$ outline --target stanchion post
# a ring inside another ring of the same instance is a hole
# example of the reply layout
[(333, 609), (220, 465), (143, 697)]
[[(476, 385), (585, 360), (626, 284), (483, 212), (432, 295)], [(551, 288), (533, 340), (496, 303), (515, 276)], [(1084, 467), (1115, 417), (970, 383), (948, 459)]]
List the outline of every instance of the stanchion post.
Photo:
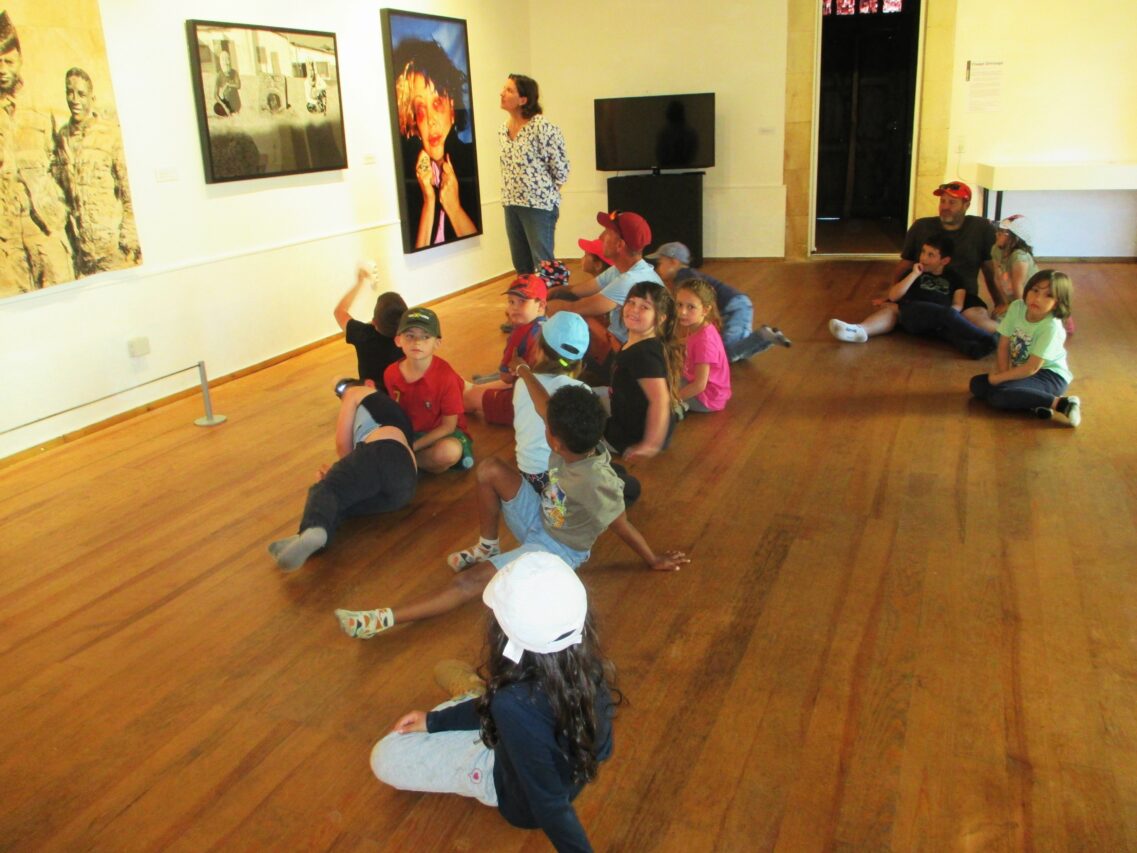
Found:
[(195, 420), (194, 423), (199, 426), (213, 426), (218, 425), (226, 421), (226, 416), (219, 414), (215, 415), (212, 408), (211, 398), (204, 361), (199, 361), (197, 365), (203, 397), (205, 410), (205, 416)]

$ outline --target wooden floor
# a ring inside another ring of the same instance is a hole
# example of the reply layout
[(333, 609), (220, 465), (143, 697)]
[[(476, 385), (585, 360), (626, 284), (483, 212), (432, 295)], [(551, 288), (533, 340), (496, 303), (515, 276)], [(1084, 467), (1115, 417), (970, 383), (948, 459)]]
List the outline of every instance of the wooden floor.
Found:
[[(897, 334), (862, 345), (837, 344), (825, 329), (829, 317), (859, 320), (891, 264), (855, 262), (772, 263), (711, 262), (707, 269), (753, 294), (758, 320), (780, 325), (796, 343), (733, 368), (735, 395), (727, 412), (681, 423), (669, 453), (635, 468), (646, 488), (631, 517), (657, 548), (687, 548), (694, 562), (679, 574), (648, 573), (614, 537), (603, 537), (582, 572), (629, 703), (617, 718), (615, 754), (577, 805), (598, 851), (1137, 850), (1137, 403), (1133, 361), (1137, 308), (1133, 265), (1073, 265), (1078, 331), (1069, 348), (1085, 418), (1080, 430), (993, 412), (968, 402), (967, 381), (978, 367), (943, 347)], [(477, 528), (470, 473), (427, 478), (410, 509), (348, 524), (330, 549), (292, 576), (281, 575), (265, 551), (266, 542), (293, 531), (313, 472), (333, 455), (334, 379), (353, 370), (351, 349), (337, 342), (215, 389), (214, 407), (230, 419), (218, 429), (195, 428), (201, 400), (184, 400), (0, 471), (0, 578), (0, 850), (547, 850), (547, 842), (470, 800), (395, 792), (370, 776), (368, 750), (400, 713), (442, 700), (429, 672), (437, 658), (478, 656), (484, 607), (478, 605), (362, 643), (340, 634), (332, 609), (387, 605), (449, 582), (445, 554), (472, 541)], [(499, 283), (440, 303), (445, 355), (465, 374), (493, 369), (501, 347)], [(474, 425), (478, 455), (512, 453), (510, 431)]]

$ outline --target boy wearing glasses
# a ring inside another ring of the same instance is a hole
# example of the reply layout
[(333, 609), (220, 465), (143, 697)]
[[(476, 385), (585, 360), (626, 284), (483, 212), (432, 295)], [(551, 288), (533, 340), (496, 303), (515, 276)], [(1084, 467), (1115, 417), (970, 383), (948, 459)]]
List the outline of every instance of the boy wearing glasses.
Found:
[(917, 219), (908, 230), (901, 253), (901, 259), (894, 271), (893, 282), (898, 282), (907, 275), (919, 260), (921, 251), (928, 238), (936, 234), (945, 234), (951, 237), (954, 245), (951, 267), (963, 280), (966, 293), (962, 316), (986, 331), (994, 334), (999, 326), (990, 316), (987, 305), (978, 294), (978, 277), (981, 270), (988, 291), (997, 306), (1002, 303), (1002, 294), (997, 286), (991, 252), (996, 236), (993, 224), (985, 218), (966, 214), (972, 198), (970, 187), (961, 181), (953, 181), (941, 185), (932, 193), (939, 198), (938, 216)]

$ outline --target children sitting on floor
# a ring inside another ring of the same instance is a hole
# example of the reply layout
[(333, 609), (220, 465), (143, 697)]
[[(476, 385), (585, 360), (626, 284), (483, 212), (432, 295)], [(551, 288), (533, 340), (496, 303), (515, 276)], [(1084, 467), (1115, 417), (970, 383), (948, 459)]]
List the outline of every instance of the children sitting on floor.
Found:
[(1001, 321), (995, 371), (972, 377), (970, 388), (972, 395), (998, 409), (1028, 411), (1042, 419), (1051, 419), (1055, 411), (1063, 415), (1071, 427), (1078, 427), (1082, 418), (1080, 397), (1064, 395), (1073, 377), (1068, 365), (1065, 347), (1066, 333), (1061, 321), (1070, 315), (1073, 289), (1069, 275), (1048, 268), (1037, 273), (1025, 285), (1023, 298), (1011, 304)]
[(623, 323), (628, 333), (627, 342), (615, 356), (610, 388), (606, 392), (611, 414), (604, 435), (606, 443), (627, 462), (653, 457), (666, 447), (677, 420), (676, 410), (683, 369), (683, 345), (675, 338), (676, 312), (674, 301), (665, 286), (651, 282), (641, 282), (630, 288), (622, 309)]
[(416, 460), (410, 445), (412, 437), (411, 424), (405, 412), (385, 394), (368, 387), (351, 387), (343, 394), (336, 426), (335, 439), (338, 461), (321, 469), (318, 481), (310, 488), (297, 534), (271, 543), (267, 548), (283, 571), (295, 571), (313, 554), (326, 546), (342, 521), (348, 517), (389, 512), (405, 507), (414, 496), (417, 484)]
[(676, 302), (678, 314), (678, 333), (685, 346), (685, 361), (683, 371), (683, 382), (678, 397), (688, 411), (707, 413), (724, 409), (732, 394), (729, 362), (718, 327), (719, 323), (714, 292), (708, 283), (699, 279), (689, 279), (679, 286), (676, 293)]
[(699, 279), (708, 282), (715, 294), (717, 311), (722, 319), (722, 338), (730, 362), (736, 362), (750, 358), (775, 344), (789, 348), (793, 343), (778, 329), (763, 324), (756, 332), (752, 330), (754, 308), (750, 297), (718, 279), (690, 266), (692, 258), (687, 246), (679, 242), (664, 243), (656, 252), (646, 255), (644, 259), (654, 263), (657, 273), (674, 294), (677, 286), (688, 280)]
[(394, 340), (400, 319), (407, 307), (402, 297), (394, 291), (385, 292), (378, 297), (370, 324), (352, 318), (349, 311), (363, 285), (374, 280), (375, 273), (372, 265), (362, 263), (357, 267), (356, 282), (341, 299), (334, 309), (334, 317), (345, 334), (345, 340), (355, 348), (357, 360), (357, 377), (338, 380), (336, 387), (337, 396), (342, 396), (344, 388), (357, 384), (365, 384), (385, 392), (383, 377), (387, 367), (404, 357)]
[(981, 358), (993, 352), (996, 346), (996, 336), (974, 325), (960, 314), (966, 306), (967, 294), (963, 280), (949, 265), (954, 247), (954, 240), (945, 234), (935, 234), (926, 239), (921, 249), (920, 259), (905, 276), (892, 286), (884, 299), (873, 300), (878, 308), (859, 324), (850, 324), (834, 318), (829, 321), (829, 331), (840, 341), (863, 343), (870, 337), (889, 333), (898, 325), (910, 334), (933, 336), (946, 341), (970, 358)]
[(371, 752), (371, 766), (378, 779), (403, 790), (461, 794), (497, 808), (513, 826), (541, 829), (556, 850), (586, 851), (592, 848), (572, 802), (613, 751), (612, 722), (616, 702), (608, 682), (611, 667), (600, 651), (585, 589), (577, 575), (556, 556), (538, 553), (523, 556), (498, 573), (482, 595), (492, 612), (487, 623), (485, 684), (468, 665), (452, 660), (436, 666), (436, 679), (456, 698), (427, 711), (406, 712)]
[[(625, 516), (622, 483), (611, 466), (609, 453), (600, 442), (606, 417), (599, 399), (589, 389), (572, 386), (561, 388), (550, 398), (526, 364), (518, 368), (519, 379), (525, 382), (538, 412), (545, 412), (551, 454), (548, 462), (549, 482), (541, 496), (526, 486), (518, 469), (494, 457), (482, 461), (477, 470), (480, 541), (471, 548), (452, 555), (447, 562), (460, 574), (446, 590), (403, 606), (360, 611), (336, 610), (336, 615), (344, 632), (353, 637), (368, 638), (397, 625), (443, 614), (477, 597), (496, 571), (527, 552), (542, 551), (557, 555), (575, 569), (588, 559), (593, 543), (609, 527), (654, 570), (675, 570), (690, 560), (679, 550), (657, 555)], [(498, 540), (501, 515), (521, 547), (502, 554)]]
[[(588, 387), (577, 378), (589, 341), (588, 327), (583, 318), (569, 312), (562, 312), (543, 324), (538, 342), (541, 357), (535, 366), (515, 357), (509, 366), (515, 379), (523, 363), (530, 367), (535, 378), (549, 395), (568, 385)], [(548, 467), (550, 448), (547, 442), (543, 409), (539, 412), (525, 382), (516, 382), (512, 390), (513, 396), (512, 405), (517, 467), (523, 477), (540, 495), (548, 484)]]
[(406, 357), (386, 369), (383, 380), (389, 394), (408, 415), (414, 430), (413, 448), (420, 468), (431, 473), (438, 473), (451, 469), (467, 469), (473, 467), (472, 439), (468, 434), (462, 398), (464, 381), (446, 361), (434, 355), (441, 344), (440, 325), (436, 314), (428, 308), (414, 307), (404, 313), (398, 325), (396, 341)]
[(499, 379), (487, 384), (466, 383), (463, 398), (465, 410), (471, 413), (481, 413), (488, 424), (511, 425), (513, 421), (513, 387), (516, 377), (509, 372), (508, 365), (516, 354), (533, 366), (541, 356), (538, 341), (545, 314), (547, 287), (545, 280), (536, 274), (522, 274), (515, 278), (507, 291), (507, 315), (511, 329), (498, 370)]

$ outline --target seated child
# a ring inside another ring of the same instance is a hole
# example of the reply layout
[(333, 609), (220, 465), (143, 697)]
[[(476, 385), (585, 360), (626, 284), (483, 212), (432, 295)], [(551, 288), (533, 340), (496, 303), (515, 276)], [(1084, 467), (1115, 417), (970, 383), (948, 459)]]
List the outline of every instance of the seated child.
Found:
[(1011, 303), (1000, 325), (996, 371), (973, 377), (970, 384), (971, 394), (998, 409), (1030, 411), (1037, 417), (1049, 420), (1055, 411), (1065, 416), (1071, 428), (1081, 424), (1081, 402), (1077, 396), (1063, 396), (1072, 378), (1064, 346), (1066, 333), (1061, 321), (1071, 313), (1072, 282), (1066, 274), (1053, 270), (1042, 270), (1031, 277), (1024, 289), (1024, 298)]
[[(542, 356), (534, 366), (516, 356), (509, 366), (515, 379), (523, 363), (531, 368), (534, 377), (549, 396), (567, 385), (587, 386), (577, 378), (589, 341), (587, 325), (583, 318), (570, 312), (562, 312), (543, 324), (538, 344)], [(545, 436), (544, 400), (534, 401), (525, 382), (517, 382), (513, 388), (512, 406), (517, 466), (523, 478), (541, 495), (548, 483), (548, 464), (551, 451)]]
[(371, 766), (378, 779), (401, 790), (459, 794), (496, 808), (512, 826), (541, 829), (557, 851), (593, 849), (572, 803), (612, 752), (614, 701), (606, 673), (612, 671), (599, 647), (586, 592), (578, 576), (562, 561), (550, 554), (534, 553), (523, 556), (498, 573), (482, 595), (491, 612), (486, 631), (485, 684), (467, 664), (445, 661), (436, 668), (436, 679), (455, 697), (429, 711), (406, 712), (371, 752)]
[(839, 341), (864, 343), (872, 336), (890, 333), (898, 325), (911, 334), (934, 336), (946, 341), (971, 358), (981, 358), (994, 351), (996, 344), (994, 336), (976, 326), (961, 315), (966, 306), (967, 295), (963, 280), (949, 266), (955, 242), (945, 234), (936, 234), (927, 239), (921, 249), (920, 259), (904, 277), (890, 288), (886, 298), (873, 301), (877, 309), (859, 324), (849, 324), (836, 319), (829, 320), (829, 330)]
[(540, 356), (540, 349), (537, 343), (542, 325), (545, 321), (545, 307), (547, 292), (546, 281), (536, 274), (523, 274), (516, 277), (507, 291), (507, 316), (512, 329), (506, 344), (498, 371), (499, 379), (487, 384), (466, 383), (462, 401), (466, 411), (481, 413), (488, 424), (509, 425), (513, 423), (513, 387), (516, 377), (509, 372), (508, 365), (516, 354), (533, 366)]
[(1030, 222), (1024, 215), (1012, 215), (996, 223), (996, 241), (991, 250), (991, 258), (995, 268), (996, 285), (1003, 294), (1003, 302), (995, 311), (1002, 314), (1013, 300), (1023, 300), (1025, 283), (1038, 271), (1032, 252)]
[(319, 480), (310, 488), (297, 534), (271, 543), (268, 549), (283, 571), (299, 569), (312, 554), (326, 546), (342, 521), (348, 517), (394, 511), (407, 505), (414, 496), (417, 484), (416, 459), (410, 445), (412, 434), (410, 421), (400, 407), (386, 395), (368, 387), (347, 388), (342, 398), (335, 435), (338, 461), (320, 471)]
[[(599, 239), (589, 240), (580, 237), (578, 244), (582, 251), (581, 267), (585, 280), (575, 285), (568, 284), (567, 275), (565, 280), (556, 282), (567, 286), (552, 289), (554, 284), (550, 281), (549, 300), (578, 301), (586, 290), (585, 296), (598, 291), (595, 279), (613, 264), (603, 255), (602, 241)], [(563, 269), (564, 265), (553, 261)]]
[(356, 283), (341, 299), (334, 310), (335, 319), (345, 334), (345, 340), (356, 349), (358, 378), (342, 379), (336, 385), (337, 396), (341, 396), (344, 388), (354, 384), (367, 384), (386, 393), (383, 383), (385, 369), (402, 358), (402, 353), (394, 340), (400, 319), (407, 307), (402, 297), (394, 291), (385, 292), (378, 297), (370, 324), (352, 319), (349, 309), (364, 284), (373, 280), (373, 271), (367, 264), (359, 264)]
[(467, 469), (473, 467), (472, 440), (466, 431), (466, 422), (462, 401), (463, 381), (448, 363), (434, 354), (441, 344), (440, 325), (436, 314), (428, 308), (417, 307), (406, 310), (398, 326), (396, 342), (405, 354), (404, 359), (388, 367), (383, 377), (389, 394), (409, 416), (414, 432), (413, 448), (420, 468), (434, 474), (450, 469)]
[(752, 331), (753, 303), (749, 296), (700, 270), (690, 267), (691, 253), (687, 246), (679, 242), (665, 243), (655, 252), (644, 257), (653, 262), (660, 277), (674, 293), (677, 286), (688, 280), (700, 279), (708, 283), (715, 293), (716, 306), (721, 319), (721, 336), (730, 362), (736, 362), (750, 358), (775, 344), (789, 348), (793, 343), (778, 329), (763, 324), (757, 331)]
[(675, 337), (676, 317), (675, 302), (665, 286), (651, 282), (633, 284), (622, 309), (624, 324), (628, 331), (628, 341), (615, 356), (610, 388), (607, 394), (611, 416), (604, 433), (606, 443), (628, 462), (652, 457), (666, 447), (677, 420), (675, 412), (683, 368), (683, 346)]
[[(472, 548), (450, 555), (448, 562), (459, 575), (446, 590), (403, 606), (360, 611), (337, 609), (336, 615), (344, 632), (353, 637), (368, 639), (396, 625), (441, 615), (478, 596), (498, 569), (502, 569), (523, 554), (538, 551), (555, 554), (575, 569), (587, 560), (594, 542), (608, 526), (654, 570), (676, 570), (689, 559), (679, 550), (656, 555), (625, 515), (622, 483), (611, 466), (609, 453), (600, 443), (606, 418), (600, 400), (586, 388), (570, 386), (559, 389), (546, 403), (548, 438), (552, 451), (548, 462), (549, 483), (541, 496), (526, 486), (518, 470), (494, 457), (482, 461), (477, 470), (480, 540)], [(499, 525), (502, 514), (521, 547), (502, 554), (499, 546)], [(536, 403), (547, 398), (543, 387), (524, 364), (518, 372)]]
[(685, 344), (684, 384), (679, 390), (679, 398), (689, 411), (706, 413), (724, 409), (732, 394), (729, 362), (718, 328), (719, 321), (713, 288), (706, 282), (698, 279), (690, 279), (679, 285), (676, 295), (679, 337)]

